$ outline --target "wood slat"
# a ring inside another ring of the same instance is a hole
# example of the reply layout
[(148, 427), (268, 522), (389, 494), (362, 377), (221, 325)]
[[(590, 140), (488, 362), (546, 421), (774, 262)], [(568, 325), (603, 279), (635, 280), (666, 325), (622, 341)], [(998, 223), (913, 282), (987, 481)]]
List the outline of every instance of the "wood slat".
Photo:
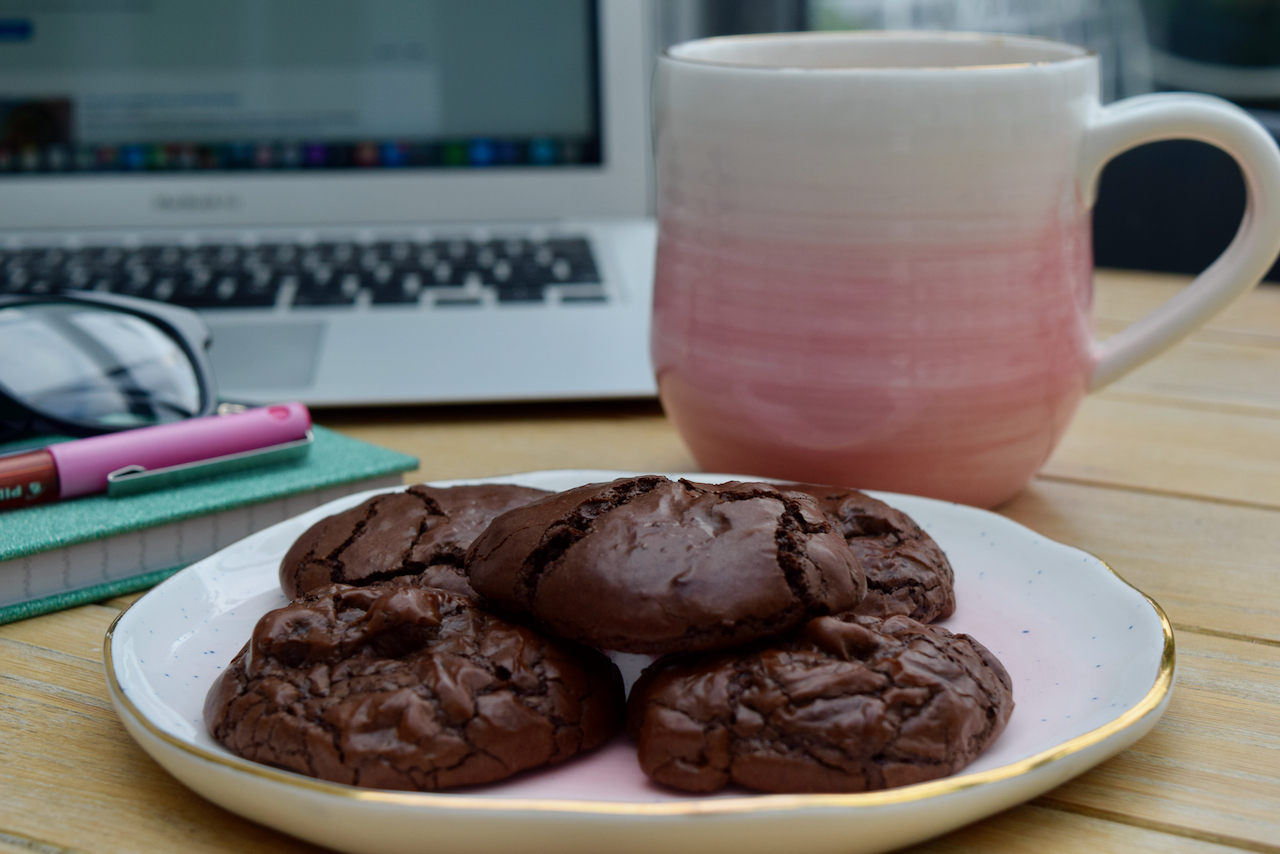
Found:
[(1178, 633), (1178, 679), (1167, 713), (1149, 734), (1130, 749), (1045, 795), (1039, 802), (1124, 816), (1128, 820), (1175, 827), (1230, 843), (1234, 839), (1255, 850), (1280, 849), (1280, 716), (1280, 647), (1186, 632)]
[(7, 835), (0, 831), (0, 854), (87, 854), (79, 850), (50, 845), (42, 842), (15, 835)]
[(1280, 418), (1150, 399), (1131, 399), (1105, 392), (1086, 399), (1042, 473), (1068, 479), (1280, 507)]
[(1280, 334), (1273, 343), (1262, 344), (1214, 341), (1195, 339), (1182, 342), (1102, 391), (1102, 396), (1132, 399), (1137, 394), (1197, 402), (1213, 407), (1232, 407), (1245, 410), (1257, 410), (1253, 414), (1270, 417), (1280, 416)]
[(146, 591), (137, 591), (112, 598), (96, 604), (101, 606), (113, 609), (117, 611), (124, 611), (146, 593)]
[(88, 659), (99, 664), (102, 662), (103, 642), (107, 628), (119, 613), (118, 609), (96, 605), (87, 605), (14, 623), (0, 625), (0, 643), (9, 642), (22, 643)]
[[(1186, 276), (1115, 270), (1097, 270), (1095, 276), (1094, 316), (1101, 322), (1130, 322), (1141, 317), (1179, 292), (1192, 278)], [(1269, 283), (1258, 286), (1231, 304), (1202, 328), (1211, 332), (1227, 332), (1245, 336), (1258, 334), (1269, 337), (1280, 334), (1280, 285)]]
[(22, 702), (55, 702), (64, 707), (85, 714), (107, 712), (115, 716), (106, 694), (102, 667), (100, 661), (18, 642), (0, 641), (0, 662), (5, 662), (0, 669), (0, 695)]
[(581, 404), (563, 409), (542, 405), (409, 411), (410, 415), (395, 413), (371, 426), (356, 413), (317, 413), (317, 421), (351, 436), (414, 455), (422, 462), (418, 470), (406, 474), (406, 482), (501, 475), (534, 470), (569, 468), (612, 469), (661, 472), (697, 470), (696, 464), (655, 401), (602, 406)]
[(1080, 548), (1102, 559), (1126, 580), (1156, 600), (1178, 628), (1199, 628), (1223, 634), (1247, 635), (1280, 643), (1280, 572), (1276, 568), (1280, 549), (1280, 511), (1041, 479), (1037, 480), (1012, 501), (1000, 508), (1001, 513), (1051, 538)]
[[(1044, 475), (999, 511), (1034, 529), (1097, 555), (1162, 604), (1178, 628), (1179, 680), (1164, 720), (1135, 747), (1035, 801), (915, 848), (914, 852), (1098, 852), (1170, 851), (1176, 854), (1224, 854), (1231, 851), (1280, 852), (1280, 625), (1280, 317), (1280, 286), (1252, 292), (1172, 350), (1085, 402)], [(108, 701), (101, 665), (102, 633), (137, 594), (0, 628), (0, 852), (317, 851), (308, 846), (229, 814), (194, 795), (166, 774), (127, 736)], [(424, 464), (406, 480), (485, 476), (548, 468), (596, 468), (677, 471), (697, 468), (655, 402), (406, 409), (389, 412), (320, 411), (318, 423), (418, 456)], [(1101, 271), (1095, 304), (1099, 330), (1111, 333), (1174, 294), (1186, 278)]]
[[(4, 830), (65, 846), (104, 850), (171, 850), (176, 839), (197, 838), (188, 850), (217, 850), (216, 843), (233, 841), (235, 850), (264, 850), (284, 844), (275, 834), (234, 819), (183, 789), (158, 767), (125, 734), (108, 703), (99, 670), (86, 659), (12, 641), (0, 646), (0, 767), (11, 818)], [(1273, 808), (1280, 788), (1280, 724), (1274, 712), (1280, 705), (1280, 647), (1185, 633), (1179, 635), (1179, 681), (1167, 714), (1155, 730), (1135, 747), (1046, 796), (1041, 803), (1122, 815), (1134, 822), (1178, 829), (1186, 836), (1264, 845), (1280, 838), (1280, 814)], [(102, 824), (129, 829), (128, 839), (99, 841)], [(60, 821), (53, 837), (41, 810), (56, 801)], [(1090, 833), (1119, 834), (1110, 850), (1126, 850), (1118, 844), (1130, 832), (1090, 825)], [(986, 832), (1023, 834), (1015, 826)], [(20, 768), (21, 784), (11, 777)]]
[(1202, 838), (1191, 837), (1148, 827), (1137, 826), (1037, 805), (1022, 805), (934, 840), (904, 849), (901, 854), (989, 854), (995, 850), (1009, 854), (1043, 854), (1050, 851), (1060, 854), (1097, 854), (1104, 851), (1127, 852), (1161, 852), (1165, 854), (1238, 854), (1240, 849), (1234, 845)]
[[(1067, 479), (1276, 506), (1280, 506), (1280, 287), (1267, 285), (1248, 294), (1188, 339), (1108, 388), (1086, 399), (1043, 473)], [(1113, 331), (1176, 293), (1187, 278), (1100, 271), (1095, 305), (1100, 328)]]
[(0, 854), (88, 854), (82, 849), (74, 849), (56, 845), (39, 839), (35, 839), (17, 834), (7, 833), (0, 828)]
[(0, 812), (0, 850), (41, 851), (43, 846), (99, 852), (182, 851), (304, 852), (318, 850), (234, 816), (196, 796), (161, 769), (127, 735), (109, 702), (100, 663), (11, 639), (0, 644)]

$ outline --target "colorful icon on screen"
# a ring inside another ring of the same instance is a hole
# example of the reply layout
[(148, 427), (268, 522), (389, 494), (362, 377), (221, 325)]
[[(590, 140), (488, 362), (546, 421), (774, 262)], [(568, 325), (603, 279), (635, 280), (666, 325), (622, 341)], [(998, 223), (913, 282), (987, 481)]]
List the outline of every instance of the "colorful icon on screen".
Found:
[(468, 149), (468, 160), (472, 166), (490, 166), (495, 162), (496, 154), (494, 145), (490, 140), (482, 139), (471, 140)]
[(529, 142), (529, 162), (539, 165), (555, 164), (559, 158), (559, 146), (554, 140), (536, 139)]
[(514, 141), (508, 140), (502, 140), (494, 143), (495, 157), (495, 162), (502, 164), (511, 164), (519, 162), (520, 158), (520, 147)]
[(0, 171), (152, 171), (308, 168), (469, 167), (481, 168), (514, 165), (541, 166), (599, 162), (598, 145), (593, 140), (472, 138), (446, 141), (407, 141), (403, 140), (321, 143), (236, 141), (211, 143), (130, 143), (122, 145), (76, 145), (60, 142), (23, 146), (8, 145), (0, 149)]
[(380, 151), (380, 158), (382, 166), (393, 167), (400, 167), (406, 165), (408, 158), (408, 146), (402, 143), (394, 142), (387, 142), (382, 144)]
[(131, 144), (120, 147), (119, 156), (121, 163), (125, 169), (134, 170), (140, 170), (145, 168), (147, 164), (147, 152), (145, 146), (135, 144)]
[(468, 153), (466, 144), (461, 142), (448, 142), (443, 145), (442, 158), (444, 164), (450, 166), (459, 166), (466, 165), (468, 161)]
[(377, 144), (372, 142), (362, 142), (357, 145), (355, 151), (355, 158), (356, 164), (362, 167), (371, 167), (379, 165), (379, 153)]

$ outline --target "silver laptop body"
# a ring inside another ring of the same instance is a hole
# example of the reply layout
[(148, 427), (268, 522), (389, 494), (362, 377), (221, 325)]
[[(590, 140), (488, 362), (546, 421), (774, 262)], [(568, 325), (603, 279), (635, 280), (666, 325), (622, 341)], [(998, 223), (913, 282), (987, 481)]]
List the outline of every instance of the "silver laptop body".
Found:
[(95, 288), (161, 299), (198, 308), (214, 331), (212, 357), (224, 398), (249, 402), (294, 400), (323, 405), (631, 397), (655, 393), (647, 350), (654, 240), (648, 119), (653, 10), (640, 0), (307, 0), (168, 0), (43, 6), (32, 0), (29, 13), (0, 22), (0, 291)]

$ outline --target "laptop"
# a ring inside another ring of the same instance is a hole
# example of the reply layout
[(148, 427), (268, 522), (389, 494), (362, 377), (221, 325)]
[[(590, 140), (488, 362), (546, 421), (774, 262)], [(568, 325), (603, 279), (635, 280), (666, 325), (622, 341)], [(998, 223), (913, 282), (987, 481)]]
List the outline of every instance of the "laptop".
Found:
[(198, 309), (213, 330), (212, 360), (224, 398), (251, 403), (297, 400), (316, 406), (637, 397), (656, 393), (647, 351), (654, 245), (648, 87), (653, 63), (653, 9), (641, 0), (112, 0), (78, 3), (6, 0), (0, 10), (0, 293), (87, 288), (158, 299)]

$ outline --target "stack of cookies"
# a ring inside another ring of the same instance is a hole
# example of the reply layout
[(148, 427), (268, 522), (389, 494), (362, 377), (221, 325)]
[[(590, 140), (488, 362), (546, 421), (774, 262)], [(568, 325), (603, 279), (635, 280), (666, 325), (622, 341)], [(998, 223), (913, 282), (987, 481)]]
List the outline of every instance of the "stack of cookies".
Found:
[[(266, 615), (208, 695), (204, 718), (213, 737), (240, 756), (324, 779), (377, 788), (433, 790), (490, 782), (592, 750), (624, 727), (636, 744), (640, 766), (654, 781), (687, 792), (710, 792), (730, 784), (768, 792), (856, 792), (910, 784), (955, 773), (1002, 732), (1013, 706), (1009, 676), (978, 642), (929, 623), (951, 615), (955, 603), (952, 569), (936, 544), (909, 517), (857, 491), (801, 484), (697, 483), (649, 474), (552, 493), (509, 485), (413, 488), (376, 497), (316, 524), (299, 538), (280, 564), (281, 585), (293, 602)], [(626, 696), (621, 675), (604, 650), (657, 656)]]

